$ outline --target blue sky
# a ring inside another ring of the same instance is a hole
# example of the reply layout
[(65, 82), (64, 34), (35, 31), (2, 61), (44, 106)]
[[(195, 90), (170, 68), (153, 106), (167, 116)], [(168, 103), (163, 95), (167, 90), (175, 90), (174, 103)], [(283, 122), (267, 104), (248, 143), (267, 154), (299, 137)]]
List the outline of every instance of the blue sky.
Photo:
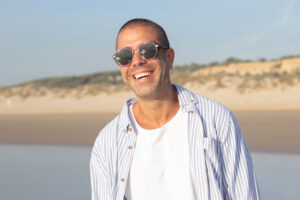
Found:
[(221, 61), (232, 56), (244, 59), (256, 59), (262, 57), (269, 59), (277, 58), (288, 55), (300, 54), (300, 1), (292, 0), (256, 0), (198, 1), (194, 0), (184, 1), (165, 1), (161, 0), (143, 1), (132, 0), (124, 1), (107, 1), (53, 0), (49, 1), (35, 0), (14, 0), (6, 1), (0, 0), (0, 85), (11, 85), (34, 79), (56, 76), (78, 75), (117, 69), (112, 57), (116, 34), (121, 25), (129, 19), (137, 17), (149, 18), (163, 26), (167, 32), (171, 46), (176, 50), (175, 65), (195, 63), (208, 63), (214, 61)]

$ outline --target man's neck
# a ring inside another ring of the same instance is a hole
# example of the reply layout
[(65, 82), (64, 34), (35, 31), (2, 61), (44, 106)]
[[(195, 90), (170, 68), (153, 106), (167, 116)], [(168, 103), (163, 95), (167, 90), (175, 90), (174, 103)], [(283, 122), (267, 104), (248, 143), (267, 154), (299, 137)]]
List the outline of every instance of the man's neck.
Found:
[(162, 126), (173, 118), (173, 117), (177, 112), (179, 108), (179, 103), (177, 93), (177, 91), (175, 87), (170, 85), (170, 89), (166, 90), (164, 94), (158, 98), (153, 98), (149, 99), (143, 98), (138, 98), (137, 102), (133, 105), (133, 112), (137, 121), (140, 126), (146, 129), (153, 129), (158, 128)]

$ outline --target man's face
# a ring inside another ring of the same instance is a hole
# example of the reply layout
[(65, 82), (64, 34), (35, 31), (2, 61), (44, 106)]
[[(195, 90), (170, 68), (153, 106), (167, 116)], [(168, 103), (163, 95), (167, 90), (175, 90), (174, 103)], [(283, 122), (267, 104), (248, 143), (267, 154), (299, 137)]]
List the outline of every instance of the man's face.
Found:
[[(129, 65), (125, 66), (118, 66), (121, 72), (124, 82), (133, 90), (137, 97), (156, 97), (164, 94), (164, 90), (170, 85), (170, 78), (169, 71), (172, 67), (174, 58), (174, 53), (173, 49), (167, 49), (167, 50), (160, 48), (156, 57), (149, 60), (145, 60), (142, 58), (140, 56), (137, 49), (142, 44), (150, 41), (155, 43), (160, 44), (158, 35), (156, 31), (151, 27), (147, 26), (135, 26), (126, 28), (119, 33), (117, 44), (117, 50), (124, 48), (129, 48), (134, 49), (134, 53), (132, 61)], [(143, 73), (148, 76), (141, 78), (138, 77)]]

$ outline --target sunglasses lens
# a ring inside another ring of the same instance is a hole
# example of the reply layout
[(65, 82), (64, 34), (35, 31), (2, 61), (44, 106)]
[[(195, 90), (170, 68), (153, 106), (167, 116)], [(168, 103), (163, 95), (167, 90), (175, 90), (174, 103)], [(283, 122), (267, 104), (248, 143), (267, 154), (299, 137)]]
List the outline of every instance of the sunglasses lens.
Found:
[(121, 50), (117, 52), (116, 51), (115, 58), (116, 62), (121, 65), (127, 65), (131, 62), (132, 58), (133, 54), (132, 56), (132, 51), (129, 49), (126, 48)]
[[(158, 46), (155, 43), (151, 42), (147, 42), (149, 43), (142, 44), (138, 49), (138, 51), (141, 57), (146, 60), (154, 58), (157, 54), (158, 50)], [(125, 48), (118, 51), (114, 54), (114, 58), (118, 65), (125, 66), (131, 63), (133, 56), (133, 52), (132, 50), (128, 48)]]
[(157, 48), (154, 43), (150, 42), (144, 44), (139, 47), (139, 52), (142, 58), (146, 59), (150, 59), (155, 57), (157, 53)]

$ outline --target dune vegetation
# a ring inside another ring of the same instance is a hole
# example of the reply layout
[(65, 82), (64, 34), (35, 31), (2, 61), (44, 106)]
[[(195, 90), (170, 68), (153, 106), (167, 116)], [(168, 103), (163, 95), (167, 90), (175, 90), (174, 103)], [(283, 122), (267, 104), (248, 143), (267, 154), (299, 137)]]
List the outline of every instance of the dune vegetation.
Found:
[[(300, 83), (300, 56), (287, 56), (279, 59), (266, 61), (268, 60), (262, 58), (256, 61), (238, 59), (232, 57), (220, 63), (216, 62), (212, 62), (208, 64), (199, 64), (193, 63), (188, 65), (176, 66), (171, 71), (171, 82), (183, 85), (192, 84), (206, 85), (212, 90), (216, 90), (230, 88), (234, 88), (239, 93), (252, 93), (256, 91), (269, 89), (279, 87), (283, 90)], [(103, 93), (109, 94), (130, 89), (123, 83), (120, 71), (111, 71), (107, 72), (101, 72), (79, 76), (61, 77), (54, 77), (35, 80), (7, 87), (0, 87), (0, 96), (6, 98), (13, 97), (19, 97), (23, 99), (30, 97), (41, 97), (47, 95), (53, 95), (57, 98), (74, 97), (78, 99), (84, 98), (88, 96), (94, 96)]]

